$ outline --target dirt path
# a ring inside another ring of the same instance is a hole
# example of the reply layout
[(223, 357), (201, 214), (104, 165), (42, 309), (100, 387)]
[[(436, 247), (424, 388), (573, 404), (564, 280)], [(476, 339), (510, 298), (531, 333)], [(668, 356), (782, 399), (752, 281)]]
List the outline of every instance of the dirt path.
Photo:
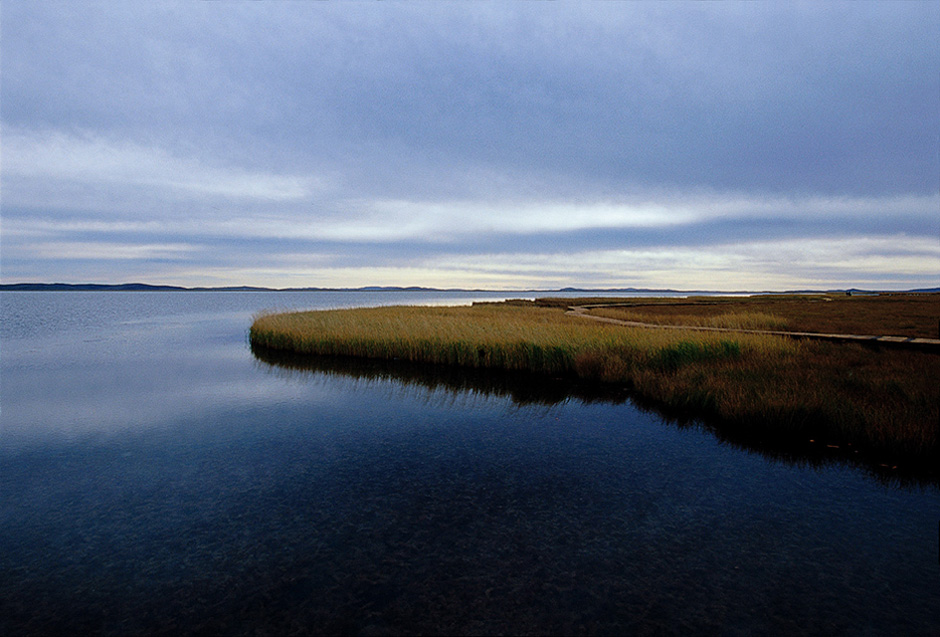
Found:
[(566, 314), (605, 323), (633, 327), (721, 332), (728, 332), (784, 336), (794, 338), (821, 340), (904, 347), (925, 351), (940, 352), (940, 339), (934, 339), (914, 337), (862, 335), (831, 334), (808, 332), (799, 332), (712, 327), (656, 324), (624, 320), (594, 315), (588, 313), (592, 308), (607, 307), (616, 307), (616, 305), (596, 305), (574, 306), (568, 308)]

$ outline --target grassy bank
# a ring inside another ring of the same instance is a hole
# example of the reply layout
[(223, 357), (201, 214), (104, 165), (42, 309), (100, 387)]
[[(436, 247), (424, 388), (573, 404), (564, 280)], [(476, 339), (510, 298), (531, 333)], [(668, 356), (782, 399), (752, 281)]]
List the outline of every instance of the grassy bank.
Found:
[[(823, 444), (850, 445), (863, 452), (880, 454), (886, 459), (928, 459), (937, 457), (938, 397), (934, 380), (940, 376), (940, 356), (915, 352), (870, 350), (854, 345), (799, 342), (772, 336), (653, 330), (600, 324), (564, 315), (564, 307), (519, 303), (454, 308), (402, 307), (273, 314), (256, 317), (249, 335), (254, 346), (314, 355), (334, 355), (422, 362), (478, 368), (526, 370), (625, 385), (673, 414), (704, 417), (719, 424), (770, 438), (811, 438)], [(741, 316), (741, 312), (723, 312), (751, 324), (777, 320), (773, 314)]]
[[(749, 297), (710, 297), (638, 299), (607, 299), (618, 306), (593, 309), (590, 313), (619, 319), (662, 324), (720, 327), (741, 327), (749, 329), (773, 329), (810, 332), (940, 338), (940, 293), (891, 293), (875, 295), (817, 294), (809, 295), (761, 295)], [(569, 306), (571, 299), (543, 299), (538, 302), (545, 306)], [(583, 299), (585, 305), (605, 302), (597, 299)], [(752, 322), (740, 323), (742, 316)]]

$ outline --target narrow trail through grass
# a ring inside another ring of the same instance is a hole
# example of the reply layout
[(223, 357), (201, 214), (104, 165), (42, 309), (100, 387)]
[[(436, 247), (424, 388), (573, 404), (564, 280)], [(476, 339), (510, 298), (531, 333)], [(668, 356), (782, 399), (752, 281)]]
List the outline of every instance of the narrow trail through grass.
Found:
[[(621, 326), (657, 329), (676, 329), (709, 332), (723, 332), (768, 335), (807, 339), (907, 347), (924, 351), (940, 351), (940, 339), (907, 336), (842, 334), (749, 328), (742, 325), (724, 327), (716, 325), (670, 324), (629, 320), (594, 312), (624, 307), (618, 304), (574, 305), (568, 309), (566, 314), (592, 320)], [(771, 315), (757, 315), (758, 320), (762, 318), (771, 323), (777, 323)], [(732, 317), (738, 316), (742, 319), (742, 323), (747, 324), (749, 315), (726, 315)]]
[[(813, 333), (859, 335), (865, 334), (935, 339), (940, 338), (940, 293), (885, 293), (856, 295), (836, 294), (769, 294), (738, 297), (693, 296), (684, 298), (605, 299), (597, 297), (577, 299), (545, 298), (535, 302), (546, 307), (567, 307), (573, 305), (609, 305), (593, 312), (616, 318), (657, 324), (725, 326)], [(758, 319), (758, 324), (741, 324), (742, 315), (749, 320)], [(723, 324), (730, 321), (735, 325)]]

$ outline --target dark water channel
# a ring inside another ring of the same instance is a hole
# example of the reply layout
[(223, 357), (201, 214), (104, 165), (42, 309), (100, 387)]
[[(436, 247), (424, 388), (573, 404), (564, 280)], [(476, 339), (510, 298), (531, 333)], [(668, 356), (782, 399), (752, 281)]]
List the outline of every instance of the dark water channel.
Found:
[(940, 634), (939, 488), (931, 484), (886, 480), (847, 465), (806, 461), (729, 443), (701, 427), (676, 425), (634, 405), (626, 395), (551, 379), (329, 360), (314, 364), (250, 350), (245, 335), (253, 313), (263, 308), (464, 301), (467, 295), (416, 293), (60, 293), (0, 294), (0, 634), (456, 634), (777, 634)]

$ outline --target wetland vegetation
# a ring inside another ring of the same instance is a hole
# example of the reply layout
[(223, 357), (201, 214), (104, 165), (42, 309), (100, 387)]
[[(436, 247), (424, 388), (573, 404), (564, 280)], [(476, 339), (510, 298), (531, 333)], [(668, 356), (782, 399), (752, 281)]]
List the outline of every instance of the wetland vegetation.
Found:
[[(745, 297), (701, 297), (685, 299), (664, 298), (638, 299), (628, 302), (623, 299), (588, 299), (585, 303), (596, 304), (612, 303), (618, 306), (593, 309), (590, 313), (626, 320), (655, 323), (811, 332), (936, 338), (940, 337), (940, 293), (887, 293), (878, 295), (864, 294), (761, 295)], [(567, 299), (543, 299), (538, 302), (546, 306), (567, 305)]]
[[(253, 346), (308, 355), (347, 356), (449, 365), (485, 369), (521, 370), (627, 387), (638, 397), (676, 418), (698, 418), (754, 439), (803, 441), (867, 457), (878, 464), (915, 466), (932, 473), (937, 465), (940, 410), (935, 378), (940, 377), (940, 356), (934, 353), (850, 344), (802, 341), (774, 335), (654, 329), (601, 324), (564, 314), (568, 306), (604, 303), (604, 299), (547, 299), (477, 304), (470, 307), (391, 307), (257, 315), (249, 333)], [(938, 315), (939, 295), (884, 295), (865, 297), (817, 295), (638, 300), (628, 307), (604, 308), (605, 313), (652, 322), (730, 327), (828, 331), (927, 336)]]

